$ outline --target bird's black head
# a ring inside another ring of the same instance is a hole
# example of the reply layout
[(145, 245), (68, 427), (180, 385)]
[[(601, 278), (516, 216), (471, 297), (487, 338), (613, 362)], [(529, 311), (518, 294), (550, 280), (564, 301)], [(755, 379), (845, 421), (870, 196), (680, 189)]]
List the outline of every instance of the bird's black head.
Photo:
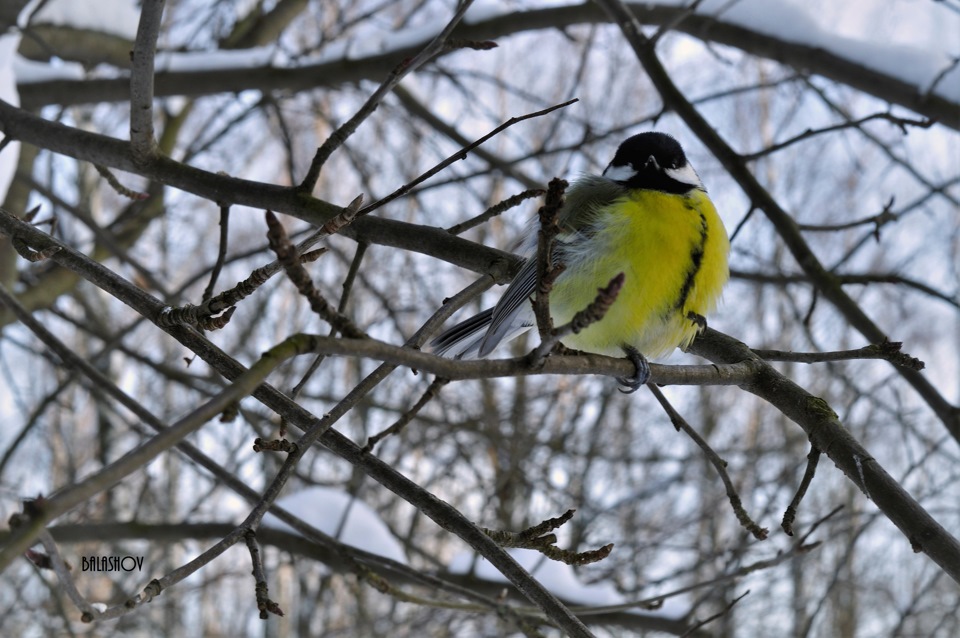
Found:
[(670, 193), (683, 194), (695, 188), (703, 189), (703, 185), (694, 169), (690, 165), (680, 144), (671, 136), (656, 132), (647, 132), (630, 137), (621, 144), (612, 161), (603, 173), (604, 176), (629, 188), (657, 190)]

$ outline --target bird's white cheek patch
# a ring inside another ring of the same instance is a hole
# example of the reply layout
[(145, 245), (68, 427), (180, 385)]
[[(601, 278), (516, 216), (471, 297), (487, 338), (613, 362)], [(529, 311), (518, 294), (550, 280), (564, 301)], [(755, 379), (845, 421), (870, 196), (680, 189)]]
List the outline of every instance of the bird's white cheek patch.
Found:
[(611, 180), (619, 182), (626, 182), (636, 176), (637, 171), (628, 165), (622, 165), (618, 166), (610, 166), (603, 172), (603, 176)]
[(671, 168), (665, 170), (666, 175), (679, 182), (690, 185), (694, 187), (702, 188), (703, 186), (701, 181), (695, 170), (688, 164), (680, 168), (675, 169)]

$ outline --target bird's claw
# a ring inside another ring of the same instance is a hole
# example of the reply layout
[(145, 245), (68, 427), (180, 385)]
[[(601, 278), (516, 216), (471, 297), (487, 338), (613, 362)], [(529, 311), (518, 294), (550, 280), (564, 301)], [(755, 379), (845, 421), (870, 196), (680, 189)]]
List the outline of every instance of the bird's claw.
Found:
[(627, 394), (631, 394), (647, 383), (651, 375), (649, 364), (645, 357), (635, 348), (631, 346), (624, 346), (623, 349), (626, 356), (635, 366), (635, 373), (630, 377), (617, 377), (617, 381), (624, 387), (619, 388), (620, 392)]
[(691, 311), (687, 315), (687, 319), (697, 325), (699, 334), (705, 331), (707, 327), (707, 322), (706, 318), (702, 315)]

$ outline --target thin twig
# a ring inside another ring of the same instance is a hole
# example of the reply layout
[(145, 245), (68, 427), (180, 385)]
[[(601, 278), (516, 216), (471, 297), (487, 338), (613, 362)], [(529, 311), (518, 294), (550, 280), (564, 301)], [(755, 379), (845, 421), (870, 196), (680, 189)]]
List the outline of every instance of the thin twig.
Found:
[(408, 410), (402, 414), (400, 418), (388, 427), (376, 434), (368, 438), (368, 441), (362, 449), (366, 453), (370, 453), (379, 441), (388, 436), (400, 433), (403, 429), (422, 409), (428, 403), (438, 395), (443, 386), (450, 382), (448, 379), (438, 377), (431, 383), (423, 394), (415, 404)]
[(480, 528), (500, 546), (506, 548), (519, 548), (535, 550), (552, 560), (575, 566), (581, 566), (601, 561), (610, 555), (614, 546), (610, 543), (597, 549), (584, 552), (575, 552), (557, 547), (558, 537), (553, 532), (573, 518), (576, 510), (571, 509), (566, 511), (563, 515), (543, 521), (538, 524), (519, 532)]
[[(879, 273), (835, 273), (834, 278), (843, 285), (867, 285), (876, 283), (889, 284), (910, 288), (951, 305), (955, 308), (960, 309), (960, 296), (951, 296), (924, 283), (900, 275)], [(781, 285), (812, 282), (811, 278), (805, 274), (765, 273), (753, 272), (731, 269), (731, 278), (757, 282)]]
[(858, 349), (826, 352), (811, 352), (807, 353), (775, 350), (756, 349), (752, 351), (763, 359), (770, 361), (787, 361), (811, 364), (825, 362), (850, 360), (879, 359), (888, 361), (898, 366), (904, 367), (915, 370), (922, 370), (925, 366), (924, 362), (908, 354), (901, 352), (902, 342), (895, 342), (885, 341), (878, 344), (871, 344)]
[(100, 613), (77, 589), (70, 566), (65, 562), (60, 553), (57, 544), (48, 530), (44, 529), (38, 537), (48, 555), (50, 564), (57, 576), (63, 590), (82, 613), (81, 618), (83, 622), (91, 622), (97, 619)]
[(821, 453), (815, 446), (811, 446), (810, 451), (807, 456), (807, 463), (805, 472), (798, 487), (797, 491), (791, 502), (786, 509), (781, 523), (781, 527), (786, 534), (790, 536), (794, 536), (793, 527), (799, 505), (806, 493), (814, 477)]
[[(394, 92), (408, 112), (422, 120), (436, 131), (444, 135), (458, 146), (463, 147), (469, 145), (471, 140), (462, 134), (453, 126), (447, 123), (432, 112), (428, 106), (415, 96), (402, 84), (395, 87)], [(516, 168), (515, 163), (504, 159), (492, 152), (477, 147), (473, 152), (477, 158), (481, 159), (493, 169), (504, 175), (512, 178), (528, 188), (537, 188), (539, 183)]]
[(806, 232), (832, 232), (850, 229), (865, 225), (874, 225), (873, 234), (879, 241), (879, 231), (885, 225), (899, 220), (899, 215), (891, 211), (896, 197), (891, 196), (880, 213), (859, 219), (855, 219), (848, 222), (836, 224), (798, 224), (799, 229)]
[(716, 619), (725, 615), (741, 600), (751, 592), (748, 590), (736, 598), (731, 602), (721, 611), (697, 623), (680, 636), (680, 638), (685, 638), (692, 635), (702, 627)]
[[(825, 515), (813, 523), (809, 529), (797, 540), (795, 546), (800, 547), (810, 547), (812, 545), (807, 545), (806, 541), (814, 532), (821, 525), (845, 508), (843, 504), (837, 506)], [(819, 541), (815, 544), (819, 545)]]
[[(186, 304), (175, 307), (166, 307), (157, 320), (158, 325), (169, 326), (180, 324), (198, 325), (202, 322), (236, 306), (238, 303), (252, 294), (267, 281), (283, 269), (278, 259), (268, 264), (253, 270), (249, 276), (231, 288), (198, 305)], [(326, 252), (326, 248), (303, 253), (303, 247), (311, 243), (319, 234), (312, 236), (297, 246), (301, 263), (309, 263), (316, 260)]]
[[(920, 170), (915, 161), (909, 161), (897, 155), (887, 142), (874, 133), (867, 129), (860, 129), (858, 133), (871, 142), (889, 159), (932, 193), (937, 193), (955, 207), (960, 206), (960, 200), (947, 189), (936, 185)], [(853, 119), (849, 109), (839, 101), (833, 98), (821, 87), (808, 76), (804, 75), (801, 79), (805, 86), (823, 102), (834, 113), (848, 120)]]
[(559, 213), (564, 201), (563, 196), (568, 184), (564, 179), (554, 178), (549, 182), (545, 203), (538, 210), (539, 225), (536, 261), (536, 291), (533, 301), (533, 309), (541, 342), (544, 342), (553, 331), (553, 324), (549, 309), (549, 295), (556, 280), (566, 267), (562, 264), (556, 263), (553, 257), (553, 248), (556, 237), (560, 233)]
[(832, 125), (815, 129), (809, 128), (793, 137), (753, 153), (741, 154), (742, 161), (752, 161), (770, 155), (802, 141), (824, 134), (852, 128), (860, 129), (862, 125), (867, 122), (880, 119), (893, 123), (906, 133), (908, 125), (926, 129), (934, 125), (934, 120), (928, 119), (919, 120), (894, 116), (888, 112), (875, 113), (855, 120), (849, 120)]
[[(618, 611), (637, 607), (654, 608), (659, 605), (665, 600), (705, 588), (715, 588), (719, 585), (732, 582), (750, 574), (775, 567), (791, 560), (799, 558), (820, 547), (821, 542), (806, 544), (797, 540), (788, 551), (778, 551), (773, 558), (760, 560), (743, 566), (735, 570), (707, 580), (701, 581), (675, 589), (653, 597), (630, 601), (623, 604), (594, 607), (589, 610), (580, 612), (581, 615), (601, 614), (610, 611)], [(831, 517), (836, 512), (831, 512), (824, 519)]]
[(94, 167), (112, 189), (120, 195), (136, 201), (146, 200), (150, 197), (149, 193), (143, 192), (135, 191), (123, 185), (110, 169), (99, 164), (94, 164)]
[[(337, 310), (340, 314), (345, 314), (351, 290), (369, 244), (365, 242), (359, 242), (349, 270), (342, 286), (343, 292), (338, 303)], [(319, 368), (325, 358), (322, 354), (316, 356), (300, 380), (291, 390), (291, 398), (296, 399), (309, 380)], [(280, 433), (283, 437), (287, 425), (281, 420)], [(332, 337), (337, 331), (332, 326), (329, 333)]]
[(960, 63), (960, 56), (952, 56), (950, 63), (944, 66), (933, 79), (928, 87), (924, 92), (924, 97), (928, 98), (933, 95), (935, 90), (945, 77), (953, 71)]
[(673, 30), (689, 17), (694, 14), (699, 6), (705, 0), (694, 0), (688, 5), (683, 7), (677, 11), (676, 15), (664, 22), (650, 38), (650, 42), (651, 46), (656, 45), (665, 34)]
[(32, 249), (21, 237), (13, 237), (11, 240), (11, 245), (20, 256), (28, 261), (35, 263), (50, 258), (60, 250), (60, 246), (49, 246), (46, 248), (38, 251)]
[(574, 315), (570, 322), (552, 330), (528, 356), (528, 362), (533, 369), (542, 365), (544, 358), (568, 335), (578, 333), (590, 325), (599, 321), (604, 317), (616, 300), (625, 281), (625, 273), (619, 273), (610, 281), (606, 287), (598, 289), (597, 296), (588, 306)]
[[(231, 308), (253, 293), (268, 280), (284, 268), (278, 259), (268, 264), (256, 269), (243, 281), (198, 305), (187, 304), (176, 307), (166, 307), (156, 320), (159, 326), (170, 326), (180, 324), (204, 326), (204, 322), (211, 322), (214, 316)], [(301, 264), (313, 262), (326, 252), (326, 248), (305, 252), (320, 241), (338, 232), (353, 220), (363, 200), (363, 196), (359, 195), (338, 215), (334, 217), (295, 247)]]
[(301, 263), (295, 247), (288, 237), (281, 223), (270, 211), (266, 211), (265, 216), (268, 228), (267, 236), (270, 244), (291, 281), (308, 301), (312, 310), (343, 335), (350, 338), (361, 339), (367, 335), (359, 328), (347, 317), (332, 307), (315, 287), (308, 273)]
[(725, 488), (727, 496), (738, 520), (744, 528), (748, 530), (757, 540), (766, 540), (769, 531), (755, 523), (746, 512), (729, 476), (726, 471), (726, 463), (710, 446), (685, 420), (673, 407), (655, 384), (649, 382), (647, 386), (668, 415), (672, 423), (677, 430), (685, 433), (699, 446), (720, 476)]
[(248, 530), (244, 536), (252, 564), (252, 573), (256, 583), (255, 588), (256, 601), (260, 619), (267, 620), (271, 613), (283, 617), (284, 613), (277, 603), (270, 599), (261, 552), (255, 534), (252, 530)]
[(219, 224), (220, 228), (219, 239), (218, 253), (216, 261), (211, 271), (210, 280), (202, 296), (202, 300), (205, 302), (210, 300), (226, 258), (227, 249), (229, 234), (229, 224), (230, 206), (226, 205), (220, 205), (220, 219)]
[(492, 206), (482, 213), (470, 219), (452, 226), (446, 230), (453, 235), (458, 235), (482, 224), (512, 208), (518, 205), (527, 199), (534, 197), (538, 197), (545, 194), (546, 190), (539, 188), (528, 189), (506, 199)]
[(358, 216), (365, 215), (404, 195), (418, 185), (457, 161), (466, 159), (467, 154), (472, 150), (506, 129), (520, 122), (545, 115), (559, 109), (564, 108), (580, 100), (575, 98), (565, 102), (534, 112), (511, 118), (482, 137), (453, 154), (410, 182), (404, 185), (389, 195), (361, 209)]
[[(115, 233), (100, 226), (94, 218), (90, 211), (81, 205), (75, 205), (65, 200), (49, 188), (32, 177), (26, 178), (32, 188), (40, 193), (56, 207), (68, 211), (91, 231), (100, 245), (119, 259), (133, 268), (142, 279), (153, 289), (158, 291), (165, 297), (169, 296), (165, 286), (159, 281), (155, 269), (149, 268), (132, 255), (128, 249), (122, 245)], [(54, 227), (58, 218), (52, 215), (50, 235), (56, 234)]]
[(461, 20), (471, 4), (473, 0), (463, 0), (459, 5), (453, 16), (444, 28), (421, 52), (411, 59), (404, 60), (394, 68), (383, 82), (358, 111), (345, 123), (330, 135), (318, 149), (305, 178), (298, 188), (301, 192), (312, 192), (319, 178), (321, 169), (333, 152), (343, 144), (375, 110), (388, 93), (408, 74), (425, 64), (444, 51), (444, 44), (452, 31)]

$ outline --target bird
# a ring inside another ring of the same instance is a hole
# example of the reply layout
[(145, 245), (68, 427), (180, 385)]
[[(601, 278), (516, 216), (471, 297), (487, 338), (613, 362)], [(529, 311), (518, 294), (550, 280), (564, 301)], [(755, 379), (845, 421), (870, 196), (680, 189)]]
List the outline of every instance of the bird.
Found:
[[(723, 222), (679, 142), (668, 134), (650, 130), (631, 136), (620, 144), (610, 163), (600, 175), (581, 175), (568, 189), (557, 217), (559, 229), (552, 251), (553, 264), (563, 266), (549, 293), (549, 310), (555, 325), (567, 323), (596, 298), (598, 291), (622, 272), (624, 281), (616, 299), (602, 319), (560, 340), (564, 346), (585, 352), (626, 357), (636, 366), (633, 377), (618, 378), (623, 392), (632, 392), (648, 382), (650, 375), (648, 360), (688, 346), (706, 326), (706, 316), (716, 308), (729, 275), (728, 261), (729, 241)], [(483, 358), (536, 325), (532, 301), (536, 291), (536, 265), (537, 227), (532, 223), (523, 243), (528, 258), (494, 307), (485, 310), (444, 331), (428, 345), (433, 354), (461, 359)]]

